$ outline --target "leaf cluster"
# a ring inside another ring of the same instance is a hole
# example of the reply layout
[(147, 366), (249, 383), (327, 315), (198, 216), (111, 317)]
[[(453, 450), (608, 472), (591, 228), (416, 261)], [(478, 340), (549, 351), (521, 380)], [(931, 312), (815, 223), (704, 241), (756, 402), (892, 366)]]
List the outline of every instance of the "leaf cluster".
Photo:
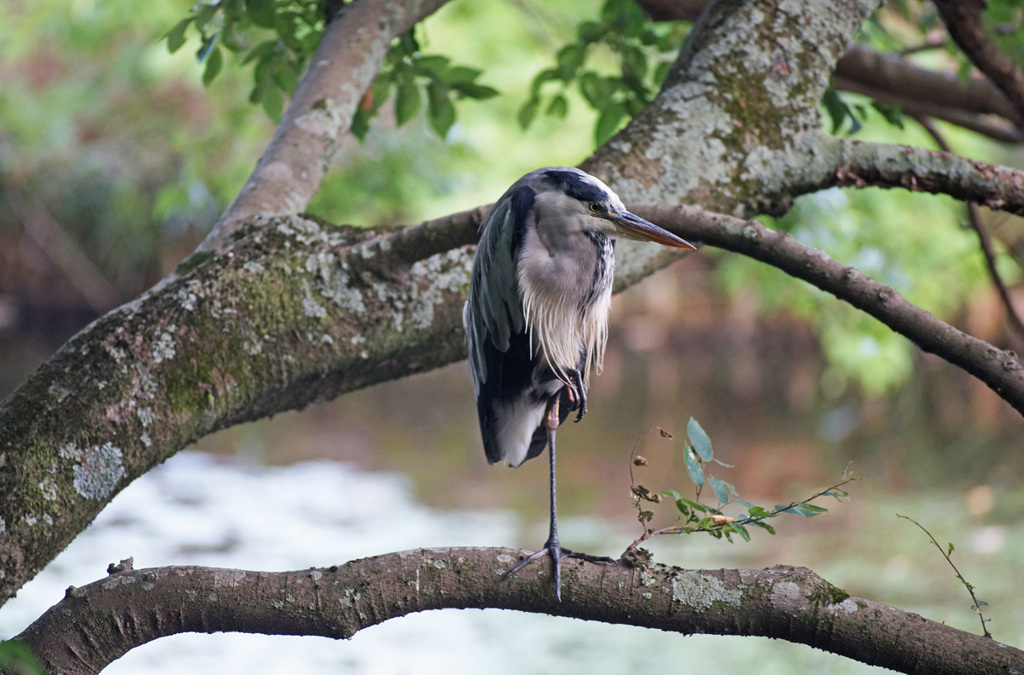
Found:
[(209, 86), (222, 71), (225, 51), (235, 54), (243, 65), (252, 64), (254, 84), (249, 98), (252, 103), (258, 103), (275, 122), (280, 120), (285, 96), (292, 94), (322, 36), (326, 24), (322, 0), (220, 0), (196, 4), (188, 16), (180, 21), (166, 33), (167, 48), (173, 54), (187, 43), (187, 32), (190, 27), (199, 34), (200, 42), (196, 55), (199, 62), (204, 64), (202, 78), (204, 85)]
[[(823, 497), (831, 497), (837, 500), (849, 500), (849, 493), (842, 487), (854, 479), (844, 469), (841, 481), (803, 500), (777, 505), (770, 509), (741, 499), (732, 484), (707, 473), (708, 466), (714, 464), (732, 468), (715, 457), (710, 437), (695, 419), (691, 418), (687, 426), (688, 442), (684, 443), (681, 449), (688, 478), (695, 488), (694, 499), (683, 497), (675, 488), (655, 493), (633, 481), (631, 488), (635, 505), (638, 510), (638, 520), (644, 529), (643, 534), (628, 547), (631, 551), (644, 541), (655, 535), (706, 533), (717, 539), (724, 538), (732, 544), (734, 534), (745, 541), (751, 541), (749, 528), (755, 527), (774, 535), (777, 530), (766, 521), (784, 514), (812, 517), (825, 513), (827, 509), (812, 502)], [(678, 524), (657, 529), (650, 526), (655, 514), (643, 506), (643, 502), (660, 503), (663, 497), (672, 498), (677, 512)], [(733, 503), (744, 506), (745, 512), (735, 516), (727, 515), (722, 509)], [(700, 502), (705, 487), (709, 487), (718, 503), (713, 505)], [(633, 461), (634, 466), (646, 466), (646, 460), (636, 456)]]
[(462, 98), (485, 100), (498, 95), (497, 89), (476, 82), (482, 70), (462, 65), (455, 65), (445, 56), (423, 54), (413, 32), (409, 32), (396, 39), (385, 59), (382, 70), (366, 95), (353, 121), (352, 133), (362, 141), (369, 128), (369, 121), (393, 94), (396, 122), (400, 127), (411, 119), (422, 109), (425, 98), (427, 117), (431, 128), (444, 139), (457, 118), (454, 101)]
[[(557, 51), (555, 65), (542, 70), (533, 78), (529, 97), (519, 110), (518, 120), (522, 128), (527, 129), (540, 112), (561, 119), (568, 115), (569, 103), (566, 92), (575, 85), (589, 106), (599, 113), (594, 132), (596, 145), (602, 145), (629, 119), (651, 102), (665, 78), (687, 30), (682, 23), (652, 23), (641, 7), (633, 0), (606, 0), (597, 19), (580, 23), (576, 30), (576, 39)], [(609, 72), (609, 58), (615, 70)]]
[[(327, 22), (323, 0), (222, 0), (199, 3), (165, 35), (169, 51), (175, 53), (187, 43), (187, 32), (190, 26), (201, 37), (196, 59), (204, 64), (202, 81), (208, 87), (223, 69), (225, 51), (235, 54), (242, 66), (253, 64), (253, 88), (249, 97), (251, 102), (260, 104), (271, 119), (280, 121), (285, 99), (293, 93), (323, 35)], [(398, 125), (404, 124), (419, 111), (425, 97), (430, 125), (443, 139), (457, 117), (453, 100), (464, 98), (483, 100), (496, 96), (497, 91), (476, 81), (482, 70), (453, 64), (444, 56), (422, 54), (414, 34), (410, 32), (393, 40), (382, 70), (357, 111), (352, 124), (352, 133), (363, 141), (370, 120), (394, 92)]]

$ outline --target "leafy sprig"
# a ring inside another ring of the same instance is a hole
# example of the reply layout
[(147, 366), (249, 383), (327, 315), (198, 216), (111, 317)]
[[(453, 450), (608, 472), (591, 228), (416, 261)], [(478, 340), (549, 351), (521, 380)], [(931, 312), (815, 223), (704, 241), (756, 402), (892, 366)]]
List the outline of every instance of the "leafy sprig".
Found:
[(983, 630), (984, 636), (991, 638), (992, 636), (987, 627), (987, 620), (984, 616), (981, 608), (988, 605), (986, 602), (980, 600), (976, 597), (974, 585), (968, 582), (953, 562), (951, 556), (955, 549), (953, 543), (948, 543), (946, 550), (941, 546), (931, 532), (918, 522), (910, 517), (899, 514), (895, 514), (900, 518), (910, 521), (925, 533), (943, 557), (953, 570), (957, 579), (962, 583), (972, 599), (971, 609), (979, 616)]
[[(766, 521), (785, 514), (813, 517), (827, 512), (827, 508), (812, 503), (824, 497), (830, 497), (842, 501), (848, 501), (850, 497), (844, 486), (857, 479), (847, 473), (848, 466), (844, 468), (841, 481), (802, 500), (776, 505), (771, 509), (740, 499), (733, 484), (706, 473), (710, 464), (732, 467), (715, 458), (710, 438), (697, 421), (691, 418), (687, 426), (688, 441), (682, 448), (684, 464), (689, 479), (695, 487), (695, 499), (684, 498), (675, 488), (655, 493), (635, 481), (633, 474), (633, 466), (647, 466), (646, 458), (636, 455), (636, 445), (631, 458), (631, 487), (634, 504), (638, 510), (638, 520), (643, 528), (641, 536), (630, 545), (626, 553), (634, 553), (639, 545), (651, 537), (659, 535), (703, 533), (732, 542), (733, 534), (750, 542), (750, 527), (756, 527), (774, 535), (776, 529)], [(656, 528), (649, 526), (655, 514), (644, 503), (661, 503), (665, 497), (673, 500), (681, 522), (666, 527)], [(722, 509), (731, 504), (741, 504), (746, 511), (735, 516), (727, 515)], [(701, 499), (705, 486), (710, 487), (717, 504), (702, 503)], [(660, 429), (662, 437), (671, 438), (671, 434)]]

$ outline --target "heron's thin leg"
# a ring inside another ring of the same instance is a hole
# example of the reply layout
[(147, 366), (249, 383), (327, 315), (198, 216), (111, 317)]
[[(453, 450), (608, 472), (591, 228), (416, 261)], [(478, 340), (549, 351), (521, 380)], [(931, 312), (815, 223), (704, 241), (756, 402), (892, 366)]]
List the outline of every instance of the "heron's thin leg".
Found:
[(545, 547), (548, 551), (553, 561), (553, 573), (556, 590), (556, 595), (560, 601), (560, 562), (562, 554), (558, 538), (557, 525), (557, 501), (556, 478), (555, 437), (559, 423), (559, 395), (555, 395), (548, 410), (546, 421), (549, 437), (549, 454), (550, 468), (549, 472), (550, 484), (550, 516), (549, 537)]
[(548, 432), (548, 439), (550, 455), (550, 518), (549, 537), (543, 548), (532, 554), (520, 562), (505, 575), (505, 579), (511, 577), (527, 564), (545, 555), (549, 555), (552, 558), (556, 595), (560, 601), (560, 561), (564, 554), (559, 543), (557, 529), (557, 502), (555, 464), (555, 437), (559, 421), (559, 404), (560, 394), (555, 394), (549, 403), (545, 418), (545, 422)]

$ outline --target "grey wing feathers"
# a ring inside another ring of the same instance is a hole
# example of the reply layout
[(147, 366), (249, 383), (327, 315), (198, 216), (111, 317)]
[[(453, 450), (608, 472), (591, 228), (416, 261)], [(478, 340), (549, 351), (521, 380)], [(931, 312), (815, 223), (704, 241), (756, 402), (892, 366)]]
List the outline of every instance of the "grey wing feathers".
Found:
[(503, 352), (508, 350), (510, 335), (524, 332), (525, 321), (518, 296), (518, 285), (516, 273), (515, 217), (511, 200), (506, 193), (489, 213), (483, 224), (471, 281), (470, 293), (464, 312), (464, 322), (469, 342), (471, 371), (473, 375), (475, 392), (479, 394), (481, 382), (486, 382), (488, 377), (484, 347), (485, 340), (490, 340), (495, 348)]

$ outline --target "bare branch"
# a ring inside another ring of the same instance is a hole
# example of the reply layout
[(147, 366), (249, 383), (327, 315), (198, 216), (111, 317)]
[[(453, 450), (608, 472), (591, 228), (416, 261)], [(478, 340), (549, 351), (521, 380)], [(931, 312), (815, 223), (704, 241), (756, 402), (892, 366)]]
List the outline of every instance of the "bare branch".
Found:
[(935, 4), (951, 36), (967, 56), (1006, 96), (1015, 108), (1018, 120), (1024, 118), (1024, 73), (1017, 64), (999, 49), (986, 33), (982, 21), (982, 16), (985, 6), (984, 0), (935, 0)]
[[(1006, 285), (996, 265), (996, 256), (991, 236), (982, 219), (979, 207), (972, 203), (966, 203), (968, 222), (977, 235), (989, 275), (1006, 310), (1009, 325), (1019, 338), (1024, 338), (1024, 323), (1015, 308)], [(943, 136), (928, 118), (917, 118), (918, 123), (931, 135), (942, 150), (946, 152), (951, 152), (951, 148)]]
[(849, 85), (859, 85), (883, 98), (906, 104), (979, 114), (994, 114), (1012, 121), (1024, 128), (1024, 116), (1019, 115), (1004, 95), (987, 80), (975, 77), (962, 81), (952, 74), (931, 71), (917, 66), (902, 56), (891, 54), (881, 54), (863, 45), (855, 44), (849, 47), (837, 64), (836, 76)]
[(408, 31), (418, 22), (443, 5), (448, 0), (419, 0), (403, 2), (380, 0), (356, 0), (346, 6), (327, 26), (323, 37), (267, 148), (252, 174), (198, 250), (209, 251), (220, 249), (238, 224), (256, 214), (275, 215), (294, 215), (304, 210), (334, 158), (341, 139), (347, 132), (364, 93), (376, 77), (393, 38)]
[(905, 188), (909, 190), (949, 195), (959, 200), (1018, 215), (1024, 215), (1024, 171), (987, 163), (949, 153), (912, 147), (835, 138), (820, 133), (816, 138), (808, 138), (805, 147), (799, 150), (807, 156), (805, 175), (790, 182), (795, 194), (804, 194), (832, 186), (857, 187)]
[(1016, 355), (960, 331), (913, 304), (892, 288), (876, 282), (858, 270), (833, 259), (823, 252), (800, 243), (787, 233), (771, 230), (760, 223), (708, 212), (692, 207), (651, 207), (635, 208), (636, 213), (688, 239), (740, 253), (769, 264), (832, 294), (869, 314), (912, 341), (925, 351), (935, 354), (970, 373), (984, 382), (1019, 412), (1024, 415), (1024, 370)]
[(660, 565), (633, 567), (568, 559), (563, 562), (563, 602), (555, 600), (547, 567), (540, 564), (506, 582), (500, 576), (523, 555), (512, 549), (454, 548), (408, 551), (354, 561), (335, 567), (276, 573), (194, 567), (175, 567), (120, 571), (85, 587), (69, 589), (66, 597), (16, 638), (40, 656), (49, 670), (70, 674), (95, 673), (137, 645), (174, 633), (234, 631), (347, 638), (366, 627), (415, 612), (448, 608), (499, 608), (662, 629), (683, 634), (759, 635), (810, 645), (871, 664), (906, 672), (951, 673), (1004, 673), (1024, 669), (1024, 652), (881, 604), (848, 595), (805, 568), (779, 566), (764, 570), (688, 570)]

